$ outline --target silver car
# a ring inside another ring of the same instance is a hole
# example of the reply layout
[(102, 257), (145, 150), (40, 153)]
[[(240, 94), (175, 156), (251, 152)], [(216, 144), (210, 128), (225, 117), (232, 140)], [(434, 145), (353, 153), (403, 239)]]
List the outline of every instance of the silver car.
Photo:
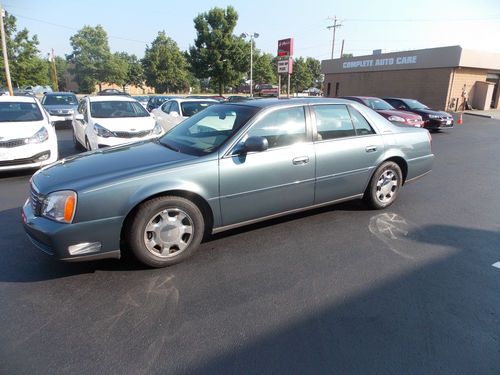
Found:
[(67, 158), (37, 172), (31, 180), (31, 196), (22, 209), (25, 229), (32, 242), (46, 252), (64, 260), (119, 258), (124, 248), (129, 248), (138, 259), (149, 266), (162, 267), (182, 261), (194, 253), (205, 235), (308, 209), (353, 199), (364, 199), (370, 208), (383, 209), (395, 201), (402, 185), (429, 172), (433, 161), (430, 136), (428, 130), (411, 127), (397, 127), (364, 105), (344, 100), (322, 99), (268, 99), (231, 104), (216, 104), (187, 119), (163, 136), (157, 139), (103, 149)]
[(50, 92), (52, 93), (47, 93), (42, 97), (41, 103), (45, 109), (52, 117), (57, 119), (60, 121), (72, 121), (73, 115), (76, 111), (78, 106), (78, 101), (76, 95), (72, 93), (68, 92)]

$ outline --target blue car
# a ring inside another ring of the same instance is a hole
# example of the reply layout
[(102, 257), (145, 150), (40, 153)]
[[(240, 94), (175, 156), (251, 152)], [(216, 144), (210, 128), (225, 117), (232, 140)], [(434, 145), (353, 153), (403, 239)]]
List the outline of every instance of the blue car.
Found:
[(192, 255), (206, 235), (292, 213), (354, 199), (364, 199), (368, 206), (375, 209), (384, 209), (394, 202), (404, 184), (426, 174), (431, 170), (433, 160), (430, 133), (426, 129), (396, 126), (367, 107), (355, 102), (336, 99), (264, 99), (231, 104), (216, 104), (185, 120), (160, 138), (96, 150), (61, 160), (35, 173), (31, 180), (31, 195), (23, 208), (24, 227), (31, 241), (41, 249), (59, 259), (73, 261), (120, 257), (123, 250), (128, 249), (142, 262), (153, 267), (163, 267), (177, 263)]

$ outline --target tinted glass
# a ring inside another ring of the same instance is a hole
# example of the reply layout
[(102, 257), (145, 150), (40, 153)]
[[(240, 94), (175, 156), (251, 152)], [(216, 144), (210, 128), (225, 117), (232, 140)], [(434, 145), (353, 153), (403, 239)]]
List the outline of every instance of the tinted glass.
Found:
[(91, 116), (97, 118), (112, 118), (135, 117), (149, 117), (149, 113), (144, 109), (144, 107), (137, 102), (125, 101), (100, 101), (98, 102), (91, 102), (90, 106)]
[(405, 99), (405, 104), (410, 107), (408, 108), (415, 109), (427, 109), (429, 108), (425, 105), (416, 100), (411, 99), (407, 99), (406, 101)]
[(365, 135), (372, 134), (376, 133), (374, 131), (368, 122), (364, 117), (362, 114), (352, 107), (349, 107), (349, 111), (351, 115), (351, 118), (355, 128), (357, 136), (358, 135)]
[(75, 95), (48, 95), (43, 98), (43, 104), (46, 105), (76, 105), (77, 103), (77, 99)]
[(316, 118), (317, 131), (319, 140), (325, 140), (338, 138), (355, 136), (356, 134), (348, 111), (346, 105), (319, 105), (314, 107)]
[(0, 122), (18, 122), (39, 121), (43, 120), (43, 116), (38, 107), (35, 103), (4, 102), (3, 102), (0, 102)]
[(364, 104), (374, 110), (392, 110), (395, 108), (385, 101), (381, 99), (364, 99)]
[(185, 102), (181, 103), (182, 112), (184, 117), (189, 117), (199, 112), (216, 103), (207, 101), (205, 102)]
[(284, 109), (276, 110), (270, 113), (253, 125), (248, 133), (248, 137), (255, 136), (265, 137), (268, 141), (269, 148), (288, 146), (295, 143), (306, 141), (306, 132), (304, 108), (302, 107), (293, 107)]
[(254, 116), (260, 109), (258, 108), (234, 105), (222, 104), (224, 105), (214, 105), (200, 112), (185, 120), (159, 139), (160, 143), (169, 148), (179, 152), (201, 156), (216, 151), (223, 144)]
[(166, 102), (162, 104), (160, 108), (163, 112), (168, 113), (169, 113), (172, 102)]

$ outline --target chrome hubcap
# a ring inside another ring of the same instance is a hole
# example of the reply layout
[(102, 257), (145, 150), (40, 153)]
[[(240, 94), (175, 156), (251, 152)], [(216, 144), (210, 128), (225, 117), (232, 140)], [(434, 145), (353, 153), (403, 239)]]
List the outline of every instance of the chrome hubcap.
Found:
[(398, 184), (398, 178), (396, 173), (392, 170), (387, 170), (382, 173), (377, 182), (377, 186), (376, 195), (378, 200), (383, 203), (387, 203), (393, 199), (397, 190)]
[(153, 255), (165, 258), (176, 256), (187, 248), (193, 236), (194, 227), (192, 219), (184, 211), (174, 208), (161, 210), (151, 218), (146, 227), (144, 233), (144, 242), (147, 248)]

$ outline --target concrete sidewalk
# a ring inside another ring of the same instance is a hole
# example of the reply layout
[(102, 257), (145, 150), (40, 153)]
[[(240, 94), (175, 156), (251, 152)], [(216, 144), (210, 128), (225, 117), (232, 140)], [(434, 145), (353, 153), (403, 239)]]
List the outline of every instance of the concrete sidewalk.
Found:
[(485, 118), (500, 119), (500, 109), (492, 109), (490, 110), (472, 110), (464, 111), (463, 114), (467, 115), (483, 117)]

